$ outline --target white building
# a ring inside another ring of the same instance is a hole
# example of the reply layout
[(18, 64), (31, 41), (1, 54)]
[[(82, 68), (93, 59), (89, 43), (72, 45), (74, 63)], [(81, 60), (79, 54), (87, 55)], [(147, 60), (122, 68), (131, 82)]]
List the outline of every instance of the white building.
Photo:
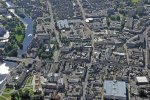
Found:
[(138, 76), (140, 77), (136, 77), (136, 80), (137, 84), (141, 85), (144, 84), (148, 84), (149, 82), (145, 76)]
[(119, 81), (113, 80), (115, 81), (111, 80), (105, 80), (104, 83), (104, 100), (127, 100), (126, 85), (127, 84), (123, 81)]

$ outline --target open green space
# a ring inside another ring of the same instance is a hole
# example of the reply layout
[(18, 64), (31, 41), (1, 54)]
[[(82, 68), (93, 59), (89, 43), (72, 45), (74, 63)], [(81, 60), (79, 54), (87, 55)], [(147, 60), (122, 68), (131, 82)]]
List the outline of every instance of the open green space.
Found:
[(3, 92), (9, 93), (9, 92), (13, 90), (10, 88), (5, 88)]
[(33, 88), (32, 85), (26, 85), (25, 88), (33, 89), (31, 88)]
[(25, 29), (24, 24), (17, 19), (11, 20), (6, 19), (4, 25), (7, 31), (8, 30), (10, 32), (11, 32), (9, 39), (9, 40), (5, 45), (5, 47), (3, 51), (3, 55), (6, 55), (12, 57), (16, 57), (17, 55), (17, 51), (18, 47), (21, 47), (21, 44), (23, 40), (25, 33)]
[(38, 54), (39, 58), (46, 59), (52, 59), (53, 55), (53, 52), (45, 52), (46, 48), (47, 47), (41, 46), (40, 47), (38, 51)]
[[(31, 87), (29, 88), (24, 87), (22, 88), (18, 89), (20, 90), (15, 91), (11, 94), (11, 98), (16, 98), (16, 100), (31, 100), (26, 98), (30, 97), (34, 96), (34, 93)], [(35, 98), (34, 100), (36, 100)], [(23, 97), (23, 95), (24, 95), (24, 96)]]
[(28, 77), (26, 81), (26, 84), (24, 85), (31, 85), (32, 83), (33, 76), (32, 75)]
[(130, 0), (134, 3), (136, 3), (140, 0)]
[(23, 35), (17, 34), (15, 34), (15, 37), (18, 43), (22, 42), (23, 38)]
[(2, 96), (7, 98), (11, 98), (11, 95), (9, 94), (3, 93)]
[(31, 74), (27, 79), (25, 85), (24, 89), (23, 87), (22, 90), (22, 91), (26, 92), (24, 91), (28, 90), (30, 95), (34, 95), (32, 83), (33, 77)]
[(34, 87), (25, 87), (21, 90), (25, 92), (27, 90), (28, 90), (30, 95), (34, 95), (33, 88)]
[(6, 100), (4, 97), (0, 96), (0, 100)]

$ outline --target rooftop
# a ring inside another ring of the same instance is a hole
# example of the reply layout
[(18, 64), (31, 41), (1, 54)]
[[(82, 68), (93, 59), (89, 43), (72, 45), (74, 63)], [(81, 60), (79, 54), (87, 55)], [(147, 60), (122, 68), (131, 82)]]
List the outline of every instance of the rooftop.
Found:
[(141, 82), (148, 82), (147, 78), (144, 76), (140, 76), (135, 78), (138, 80), (136, 81)]
[(57, 23), (58, 28), (61, 29), (69, 28), (69, 24), (67, 19), (63, 20), (59, 20)]
[(113, 97), (113, 95), (122, 97), (126, 97), (126, 85), (124, 81), (115, 81), (109, 80), (105, 80), (104, 83), (104, 95), (112, 95)]
[(6, 33), (5, 29), (0, 27), (0, 37), (4, 35)]

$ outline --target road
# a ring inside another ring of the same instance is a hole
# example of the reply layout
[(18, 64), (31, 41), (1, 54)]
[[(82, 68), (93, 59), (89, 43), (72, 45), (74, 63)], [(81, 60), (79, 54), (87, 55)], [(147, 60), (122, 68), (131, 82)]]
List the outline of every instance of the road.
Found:
[(86, 16), (83, 8), (81, 2), (80, 4), (80, 0), (77, 0), (77, 2), (79, 6), (82, 13), (83, 21), (81, 21), (86, 28), (90, 33), (93, 33), (86, 24), (85, 19), (86, 21)]
[(53, 58), (55, 63), (56, 62), (60, 62), (58, 61), (59, 59), (60, 50), (55, 50), (54, 53)]
[(126, 43), (129, 43), (133, 41), (134, 39), (138, 38), (139, 35), (136, 35), (134, 36), (127, 40), (128, 41), (124, 44), (124, 47), (126, 52), (127, 60), (128, 65), (130, 62), (128, 50), (127, 44)]
[[(79, 6), (82, 13), (83, 20), (79, 22), (82, 22), (85, 27), (86, 27), (87, 31), (89, 31), (91, 33), (92, 41), (91, 39), (93, 49), (94, 49), (94, 34), (93, 33), (86, 24), (85, 19), (86, 21), (86, 16), (83, 8), (81, 2), (80, 4), (80, 0), (77, 0), (77, 2)], [(87, 71), (84, 84), (83, 85), (83, 95), (81, 99), (81, 100), (85, 100), (86, 89), (87, 87), (88, 81), (89, 71), (87, 68)], [(93, 61), (93, 59), (91, 55), (91, 61), (88, 67), (90, 67), (92, 65)], [(93, 55), (93, 50), (92, 51), (92, 55)], [(87, 2), (88, 2), (88, 1), (87, 0)], [(77, 21), (78, 21), (78, 20), (77, 19)]]
[[(88, 80), (89, 74), (89, 70), (87, 69), (86, 77), (85, 78), (85, 82), (83, 82), (83, 97), (82, 95), (81, 100), (87, 100), (85, 99), (87, 84), (88, 86)], [(90, 64), (88, 67), (90, 67), (92, 65)]]
[(148, 64), (150, 63), (149, 60), (150, 62), (149, 53), (149, 45), (148, 41), (149, 43), (148, 38), (148, 34), (150, 30), (150, 26), (148, 27), (147, 27), (146, 31), (144, 35), (145, 35), (146, 46), (145, 53), (145, 70), (147, 71), (149, 78), (150, 76), (150, 70), (148, 68)]
[(148, 35), (147, 35), (150, 30), (150, 27), (148, 27), (144, 33), (145, 37), (146, 44), (145, 57), (145, 66), (146, 70), (149, 62), (149, 55), (148, 57), (149, 53), (148, 40)]
[(49, 11), (51, 19), (51, 27), (52, 27), (56, 37), (57, 41), (59, 45), (59, 47), (62, 47), (61, 40), (60, 42), (59, 36), (59, 32), (56, 30), (55, 25), (54, 17), (53, 13), (52, 6), (49, 0), (47, 0), (47, 4)]
[(128, 66), (130, 62), (129, 56), (128, 49), (126, 45), (126, 44), (125, 42), (124, 46), (126, 53), (126, 55)]
[[(60, 42), (59, 32), (56, 30), (55, 25), (54, 17), (53, 13), (52, 6), (49, 0), (47, 0), (47, 7), (49, 11), (51, 20), (51, 25), (50, 26), (52, 27), (53, 31), (55, 34), (57, 42), (59, 45), (59, 47), (62, 47), (61, 40)], [(58, 62), (60, 51), (61, 50), (58, 50), (54, 52), (54, 54), (53, 59), (54, 57), (54, 62)]]
[[(80, 0), (77, 0), (77, 2), (81, 10), (82, 14), (83, 20), (79, 22), (82, 22), (83, 24), (86, 28), (91, 34), (92, 40), (91, 39), (93, 49), (92, 50), (92, 54), (93, 56), (94, 48), (94, 34), (93, 33), (86, 24), (85, 19), (86, 21), (86, 16), (83, 8), (81, 2), (80, 4)], [(87, 87), (88, 81), (89, 71), (87, 68), (87, 72), (85, 80), (83, 87), (83, 95), (81, 99), (81, 100), (85, 100), (86, 89)], [(93, 61), (92, 55), (91, 57), (91, 61), (88, 67), (90, 67), (92, 65)], [(88, 1), (87, 0), (87, 2), (88, 2)]]
[(77, 2), (79, 6), (82, 13), (82, 16), (84, 20), (86, 19), (84, 10), (81, 3), (80, 4), (80, 0), (77, 0)]

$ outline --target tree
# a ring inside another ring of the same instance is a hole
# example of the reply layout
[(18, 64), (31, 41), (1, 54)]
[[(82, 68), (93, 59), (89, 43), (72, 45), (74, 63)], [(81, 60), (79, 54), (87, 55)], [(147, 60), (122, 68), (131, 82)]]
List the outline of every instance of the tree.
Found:
[(31, 68), (32, 66), (32, 64), (28, 64), (28, 68)]
[(16, 95), (13, 93), (11, 93), (11, 100), (16, 100)]
[(29, 99), (30, 98), (29, 94), (29, 90), (27, 89), (26, 88), (23, 94), (23, 96), (25, 99)]
[(29, 90), (27, 89), (24, 90), (24, 91), (21, 89), (18, 90), (19, 96), (20, 99), (18, 99), (19, 100), (21, 99), (22, 100), (30, 100)]
[(125, 18), (123, 17), (121, 21), (121, 32), (124, 28), (125, 24)]
[(57, 43), (55, 43), (54, 48), (56, 50), (60, 49), (59, 48), (59, 44)]
[(44, 96), (40, 94), (41, 95), (36, 95), (31, 98), (31, 100), (44, 100)]
[(117, 15), (116, 18), (117, 21), (120, 21), (120, 15)]
[(23, 94), (23, 93), (22, 89), (19, 89), (18, 92), (20, 98)]
[(110, 25), (110, 21), (109, 17), (106, 17), (106, 21), (108, 28)]
[(12, 50), (13, 48), (10, 42), (6, 43), (5, 48), (6, 53), (7, 52)]
[(22, 51), (23, 47), (23, 44), (21, 44), (23, 43), (19, 44), (19, 47)]
[(110, 19), (114, 21), (116, 20), (116, 17), (114, 16), (110, 16)]
[(101, 56), (101, 52), (98, 57), (100, 60)]
[(0, 49), (0, 55), (3, 55), (3, 50)]
[(15, 92), (11, 93), (11, 100), (17, 100), (18, 96), (18, 94), (15, 90)]
[(139, 90), (139, 96), (142, 97), (147, 97), (147, 95), (145, 91), (143, 90)]
[(8, 54), (8, 56), (15, 57), (17, 56), (17, 49), (15, 49), (11, 50)]
[(17, 34), (22, 34), (23, 32), (23, 27), (21, 26), (16, 26), (15, 31)]

